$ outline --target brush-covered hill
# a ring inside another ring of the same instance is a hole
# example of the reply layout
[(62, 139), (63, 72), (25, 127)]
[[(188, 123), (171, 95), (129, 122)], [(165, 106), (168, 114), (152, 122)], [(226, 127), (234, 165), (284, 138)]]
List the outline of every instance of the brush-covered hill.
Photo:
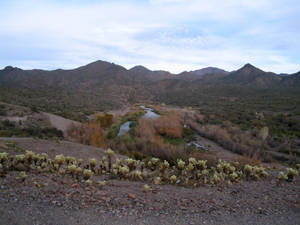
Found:
[(230, 72), (217, 68), (211, 67), (193, 71), (176, 74), (172, 74), (166, 71), (152, 71), (142, 66), (137, 66), (128, 70), (120, 65), (103, 61), (97, 61), (72, 70), (64, 70), (60, 69), (51, 71), (41, 70), (36, 69), (32, 70), (25, 70), (9, 66), (0, 71), (0, 101), (4, 101), (20, 105), (34, 106), (44, 111), (52, 112), (67, 117), (79, 120), (83, 120), (87, 114), (97, 111), (124, 107), (126, 105), (138, 102), (150, 102), (198, 106), (209, 99), (209, 102), (228, 97), (233, 97), (237, 94), (243, 96), (260, 96), (262, 92), (270, 93), (270, 96), (275, 96), (280, 92), (287, 96), (291, 93), (298, 95), (300, 91), (300, 73), (284, 76), (269, 72), (263, 71), (249, 64), (236, 71)]

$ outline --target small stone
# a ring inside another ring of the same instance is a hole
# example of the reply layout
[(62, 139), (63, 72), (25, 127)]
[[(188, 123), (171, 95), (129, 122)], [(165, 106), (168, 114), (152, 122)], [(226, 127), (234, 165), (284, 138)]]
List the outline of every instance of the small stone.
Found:
[(79, 185), (75, 183), (71, 185), (73, 186), (71, 187), (75, 188)]
[(136, 195), (132, 193), (129, 193), (128, 196), (130, 199), (135, 199), (136, 197)]

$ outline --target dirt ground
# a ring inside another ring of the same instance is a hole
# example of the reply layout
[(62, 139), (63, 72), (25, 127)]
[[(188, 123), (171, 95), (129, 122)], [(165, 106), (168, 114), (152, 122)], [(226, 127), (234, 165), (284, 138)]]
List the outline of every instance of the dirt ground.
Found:
[[(74, 225), (111, 224), (125, 225), (130, 224), (147, 224), (151, 225), (162, 224), (182, 225), (187, 224), (281, 224), (295, 225), (300, 224), (300, 180), (299, 175), (294, 182), (279, 182), (273, 177), (258, 181), (246, 181), (236, 184), (224, 184), (217, 186), (206, 185), (198, 188), (194, 188), (171, 185), (156, 185), (148, 183), (152, 189), (145, 194), (142, 190), (143, 182), (136, 182), (120, 180), (107, 180), (107, 184), (103, 189), (99, 189), (96, 185), (88, 186), (84, 183), (76, 181), (70, 176), (63, 176), (44, 173), (28, 172), (28, 176), (24, 183), (17, 180), (18, 172), (9, 172), (5, 178), (0, 178), (0, 225), (24, 225), (41, 224), (57, 225), (70, 224)], [(28, 139), (14, 139), (18, 146), (39, 153), (46, 152), (52, 157), (57, 154), (63, 154), (85, 159), (92, 157), (100, 158), (103, 154), (103, 150), (96, 148), (64, 141), (58, 142), (47, 140)], [(93, 176), (94, 182), (108, 178), (106, 176)], [(6, 140), (0, 138), (0, 152), (5, 149), (4, 144)], [(41, 184), (48, 184), (43, 187), (37, 187), (36, 183)]]

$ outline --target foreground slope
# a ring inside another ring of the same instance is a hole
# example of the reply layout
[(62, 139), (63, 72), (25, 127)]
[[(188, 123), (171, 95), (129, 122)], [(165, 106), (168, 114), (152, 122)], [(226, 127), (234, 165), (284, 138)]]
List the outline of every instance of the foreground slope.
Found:
[[(151, 190), (145, 193), (141, 190), (144, 182), (120, 180), (108, 180), (106, 185), (101, 190), (95, 185), (89, 186), (81, 182), (77, 182), (70, 176), (54, 175), (47, 173), (27, 172), (28, 176), (23, 183), (17, 180), (18, 172), (11, 171), (4, 178), (0, 176), (0, 218), (1, 224), (11, 225), (16, 224), (28, 225), (35, 224), (92, 224), (174, 224), (296, 224), (300, 224), (300, 200), (299, 196), (300, 190), (300, 181), (298, 176), (294, 182), (279, 182), (273, 177), (258, 181), (244, 181), (240, 183), (226, 184), (215, 186), (207, 185), (195, 188), (172, 185), (156, 185), (149, 183)], [(101, 157), (103, 150), (72, 143), (27, 139), (1, 139), (0, 150), (4, 149), (10, 153), (21, 150), (4, 146), (7, 141), (14, 141), (20, 148), (32, 146), (32, 150), (37, 153), (46, 152), (52, 156), (56, 154), (64, 154), (83, 158), (92, 157)]]

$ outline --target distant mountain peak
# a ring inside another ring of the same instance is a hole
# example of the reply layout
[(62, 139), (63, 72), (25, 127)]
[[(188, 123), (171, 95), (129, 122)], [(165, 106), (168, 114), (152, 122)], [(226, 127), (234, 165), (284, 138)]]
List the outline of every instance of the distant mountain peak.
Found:
[(220, 69), (216, 67), (207, 67), (197, 70), (192, 71), (188, 72), (199, 76), (201, 76), (206, 74), (221, 73), (225, 73), (223, 74), (229, 73), (229, 72), (222, 69)]
[(7, 66), (2, 70), (7, 71), (11, 71), (15, 69), (15, 68), (11, 66)]
[(129, 70), (131, 71), (146, 72), (151, 71), (149, 69), (141, 65), (138, 65), (133, 67)]
[(6, 66), (2, 71), (6, 73), (9, 73), (16, 70), (22, 70), (17, 67), (7, 66)]
[(258, 70), (262, 71), (262, 70), (256, 67), (249, 63), (245, 64), (241, 69), (247, 69), (254, 70)]

